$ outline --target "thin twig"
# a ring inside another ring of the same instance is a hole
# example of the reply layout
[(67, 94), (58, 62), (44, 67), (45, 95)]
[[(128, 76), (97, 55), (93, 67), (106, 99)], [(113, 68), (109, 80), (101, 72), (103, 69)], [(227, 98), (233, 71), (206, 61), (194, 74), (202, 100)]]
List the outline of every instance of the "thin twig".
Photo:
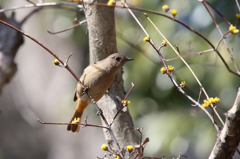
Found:
[(42, 124), (53, 125), (70, 125), (68, 124), (75, 125), (79, 125), (85, 127), (95, 127), (109, 129), (105, 126), (99, 125), (90, 124), (84, 123), (86, 124), (76, 123), (72, 124), (74, 123), (67, 123), (53, 122), (44, 122), (38, 119), (37, 120), (38, 122)]
[(78, 8), (83, 8), (82, 5), (79, 5), (71, 3), (61, 3), (51, 2), (49, 3), (40, 3), (30, 4), (21, 6), (11, 7), (13, 8), (0, 9), (0, 12), (12, 11), (14, 10), (26, 8), (39, 7), (51, 7), (66, 6), (70, 6)]
[(125, 4), (123, 0), (121, 0), (123, 4), (124, 8), (125, 6), (129, 12), (138, 24), (147, 36), (150, 37), (146, 30), (144, 28), (135, 16), (131, 10), (126, 3)]
[(139, 139), (140, 137), (140, 141), (138, 146), (137, 144), (138, 151), (138, 154), (141, 154), (142, 142), (142, 131), (143, 127), (141, 128), (136, 128), (137, 132), (138, 131), (140, 135)]
[[(121, 103), (121, 105), (113, 119), (111, 123), (110, 122), (110, 126), (111, 126), (120, 112), (124, 107), (123, 103)], [(132, 90), (134, 86), (134, 85), (132, 82), (132, 86), (128, 92), (123, 100), (123, 102), (124, 102), (129, 94)]]
[(72, 56), (72, 52), (70, 55), (66, 57), (66, 61), (64, 65), (65, 65), (65, 68), (68, 64), (68, 62), (71, 56)]
[(34, 5), (35, 5), (37, 4), (29, 0), (25, 0), (28, 2)]
[(235, 0), (238, 7), (239, 13), (240, 11), (240, 7), (238, 1), (239, 0)]
[(123, 100), (124, 101), (125, 101), (129, 94), (132, 90), (134, 87), (133, 81), (131, 84), (132, 85), (130, 89)]
[(82, 21), (77, 24), (73, 25), (73, 26), (63, 30), (56, 32), (48, 31), (48, 33), (52, 34), (56, 34), (64, 32), (72, 29), (80, 26), (85, 23), (87, 23), (87, 20), (83, 20), (85, 21)]
[[(207, 3), (213, 8), (215, 8), (211, 5), (205, 0), (206, 1), (202, 1), (202, 3), (207, 10), (210, 15), (212, 18), (216, 26), (216, 29), (217, 27), (219, 33), (222, 38), (221, 41), (222, 39), (227, 50), (231, 60), (232, 60), (233, 63), (235, 68), (237, 71), (237, 73), (240, 73), (239, 69), (235, 61), (231, 52), (225, 39), (224, 40), (225, 34), (224, 36), (220, 28), (220, 27), (216, 21), (216, 20), (209, 9), (205, 3)], [(224, 18), (224, 16), (219, 13), (222, 18)], [(214, 11), (218, 12), (217, 10)], [(230, 23), (227, 24), (231, 25)], [(217, 45), (216, 48), (218, 47)]]
[(217, 50), (221, 42), (225, 37), (227, 34), (231, 32), (232, 31), (227, 31), (221, 38), (218, 42), (215, 48)]
[[(202, 86), (200, 89), (198, 100), (197, 102), (199, 103), (200, 101), (202, 90)], [(191, 106), (195, 106), (194, 107), (198, 105), (191, 104), (193, 105)]]
[(130, 47), (135, 49), (145, 57), (155, 64), (159, 66), (160, 66), (159, 63), (156, 62), (149, 57), (145, 52), (145, 50), (140, 47), (141, 46), (136, 45), (131, 41), (130, 41), (123, 37), (123, 35), (119, 32), (117, 32), (117, 34), (118, 38), (119, 38), (125, 42), (126, 44), (130, 46)]
[[(231, 24), (219, 11), (214, 7), (206, 0), (202, 0), (203, 4), (205, 5), (206, 2), (219, 16), (223, 18), (221, 19), (223, 19), (229, 24), (227, 25), (231, 25)], [(204, 2), (205, 2), (205, 3), (204, 4)], [(210, 11), (209, 10), (209, 12), (210, 12)], [(210, 15), (211, 15), (211, 14), (210, 13)]]
[(23, 20), (19, 23), (22, 25), (33, 15), (35, 15), (33, 14), (37, 12), (42, 8), (40, 7), (38, 8), (36, 8), (30, 12), (27, 16), (24, 17), (24, 19), (21, 19)]
[(195, 55), (201, 55), (205, 53), (208, 53), (215, 50), (211, 49), (210, 49), (208, 50), (202, 51), (194, 53), (192, 53), (184, 55), (179, 56), (174, 58), (168, 59), (163, 59), (168, 62), (171, 61), (178, 59), (180, 59), (180, 57), (183, 57), (181, 58), (190, 56)]
[(138, 152), (134, 158), (135, 159), (139, 156), (139, 154)]

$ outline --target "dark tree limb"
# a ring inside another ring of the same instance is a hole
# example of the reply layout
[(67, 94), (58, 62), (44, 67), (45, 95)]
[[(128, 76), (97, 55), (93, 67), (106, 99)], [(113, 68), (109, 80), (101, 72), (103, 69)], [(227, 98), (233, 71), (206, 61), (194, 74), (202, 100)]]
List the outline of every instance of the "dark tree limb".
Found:
[[(7, 26), (3, 24), (0, 24), (0, 93), (3, 88), (3, 86), (9, 82), (16, 72), (17, 70), (17, 66), (15, 62), (14, 61), (15, 56), (20, 46), (24, 43), (24, 39), (22, 33)], [(33, 10), (30, 13), (24, 17), (22, 21), (18, 22), (15, 19), (15, 12), (13, 12), (10, 18), (7, 18), (3, 12), (0, 12), (0, 20), (1, 20), (21, 30), (21, 26), (35, 13), (41, 9), (42, 8), (37, 8)]]
[[(14, 30), (11, 28), (2, 24), (0, 24), (0, 92), (5, 84), (7, 84), (14, 75), (17, 70), (17, 66), (14, 61), (14, 58), (19, 48), (23, 43), (24, 42), (23, 35), (15, 30)], [(13, 12), (11, 17), (9, 18), (6, 17), (4, 13), (0, 13), (0, 19), (20, 29), (21, 29), (21, 23), (19, 23), (15, 20), (15, 16), (14, 12)]]
[(209, 159), (231, 159), (234, 154), (236, 151), (240, 141), (240, 85), (238, 88), (238, 91), (234, 104), (231, 109), (227, 112), (226, 116), (226, 120), (225, 124), (223, 128), (219, 133), (214, 147), (209, 157)]

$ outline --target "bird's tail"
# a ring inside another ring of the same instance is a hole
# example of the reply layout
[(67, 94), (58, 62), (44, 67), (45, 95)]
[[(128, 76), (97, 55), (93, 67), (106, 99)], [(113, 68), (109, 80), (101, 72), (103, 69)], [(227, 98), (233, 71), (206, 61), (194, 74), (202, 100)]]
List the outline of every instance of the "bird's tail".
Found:
[[(85, 104), (87, 103), (78, 100), (78, 104), (76, 109), (70, 121), (70, 123), (80, 123), (81, 121), (81, 119), (83, 112), (87, 105)], [(79, 125), (75, 124), (68, 124), (67, 129), (68, 131), (77, 132), (79, 131), (80, 127)]]

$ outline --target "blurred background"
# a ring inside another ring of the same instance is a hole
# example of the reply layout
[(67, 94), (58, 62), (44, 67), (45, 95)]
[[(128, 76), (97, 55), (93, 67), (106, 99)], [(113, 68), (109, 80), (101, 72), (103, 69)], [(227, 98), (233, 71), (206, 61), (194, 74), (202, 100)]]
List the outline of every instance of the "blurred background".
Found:
[[(104, 153), (100, 147), (105, 141), (101, 128), (83, 127), (79, 133), (71, 133), (66, 130), (66, 126), (44, 125), (38, 124), (37, 119), (47, 122), (69, 122), (76, 106), (73, 100), (73, 94), (77, 83), (70, 73), (64, 69), (54, 66), (52, 62), (54, 58), (36, 43), (24, 37), (24, 45), (20, 47), (15, 59), (18, 70), (8, 85), (4, 86), (0, 96), (0, 159), (29, 159), (33, 158), (38, 159), (92, 158), (103, 157)], [(177, 157), (180, 152), (189, 158), (199, 159), (208, 158), (216, 139), (216, 132), (210, 120), (198, 107), (193, 107), (188, 99), (177, 91), (167, 76), (161, 73), (159, 69), (163, 66), (159, 57), (150, 45), (142, 40), (146, 36), (130, 15), (126, 9), (115, 9), (118, 51), (136, 60), (124, 66), (124, 82), (125, 91), (129, 90), (132, 82), (136, 85), (128, 97), (131, 102), (129, 109), (136, 127), (144, 127), (143, 132), (144, 138), (149, 136), (150, 140), (145, 149), (144, 156), (160, 157), (164, 155), (168, 158)], [(78, 76), (82, 75), (83, 70), (89, 63), (87, 25), (56, 35), (50, 35), (47, 31), (59, 31), (70, 27), (75, 17), (81, 20), (85, 19), (83, 12), (77, 12), (69, 7), (56, 8), (47, 7), (37, 12), (23, 25), (22, 30), (38, 40), (63, 59), (71, 53), (73, 54), (69, 61), (69, 65)], [(215, 52), (211, 52), (187, 57), (185, 59), (198, 77), (210, 97), (218, 97), (222, 100), (218, 104), (217, 110), (223, 119), (226, 111), (230, 109), (234, 102), (239, 82), (239, 77), (229, 73)], [(196, 0), (177, 0), (173, 1), (161, 0), (126, 0), (131, 5), (163, 13), (162, 6), (166, 3), (170, 8), (178, 11), (176, 18), (198, 31), (215, 45), (221, 38), (211, 18), (202, 4)], [(211, 47), (203, 40), (182, 26), (170, 20), (160, 16), (148, 14), (153, 21), (170, 42), (179, 48), (181, 55), (207, 50)], [(166, 63), (175, 67), (173, 75), (177, 82), (185, 81), (187, 85), (185, 91), (196, 100), (198, 99), (200, 88), (196, 81), (180, 59)], [(208, 0), (218, 10), (236, 27), (237, 21), (235, 14), (239, 12), (234, 1), (228, 1)], [(163, 39), (156, 31), (141, 12), (133, 11), (157, 45), (160, 46)], [(237, 64), (239, 64), (240, 58), (239, 52), (240, 48), (238, 35), (232, 35), (226, 40)], [(94, 106), (88, 106), (82, 118), (88, 117), (88, 123), (101, 124)], [(1, 8), (7, 8), (29, 4), (23, 0), (0, 0)], [(19, 22), (34, 9), (32, 8), (16, 9), (16, 18)], [(177, 56), (168, 45), (160, 51), (166, 60)], [(223, 33), (228, 31), (228, 24), (214, 12), (213, 13)], [(231, 68), (234, 68), (225, 46), (221, 44), (219, 50)], [(199, 102), (202, 103), (205, 98), (203, 94)], [(5, 15), (10, 16), (12, 12), (8, 11)], [(235, 154), (235, 159), (240, 157)], [(220, 121), (216, 120), (220, 127)]]

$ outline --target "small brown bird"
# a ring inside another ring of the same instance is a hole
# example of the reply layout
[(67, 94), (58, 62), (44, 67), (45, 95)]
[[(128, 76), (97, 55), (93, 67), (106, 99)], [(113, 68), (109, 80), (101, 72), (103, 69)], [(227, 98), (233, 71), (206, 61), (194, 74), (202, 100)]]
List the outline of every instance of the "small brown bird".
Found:
[[(111, 85), (117, 73), (123, 66), (127, 61), (129, 61), (133, 60), (133, 59), (119, 53), (113, 53), (106, 58), (93, 64), (92, 64), (85, 68), (84, 72), (80, 79), (84, 86), (88, 87), (88, 91), (92, 97), (96, 102), (104, 95), (106, 91)], [(74, 113), (70, 121), (70, 123), (75, 119), (76, 119), (80, 118), (79, 123), (81, 122), (81, 117), (85, 108), (90, 104), (91, 104), (91, 101), (87, 94), (83, 94), (83, 89), (79, 83), (78, 84), (75, 91), (74, 98), (75, 102), (78, 98), (78, 103)], [(78, 125), (74, 125), (70, 124), (67, 126), (67, 130), (73, 132), (77, 131), (78, 133), (80, 126)]]

